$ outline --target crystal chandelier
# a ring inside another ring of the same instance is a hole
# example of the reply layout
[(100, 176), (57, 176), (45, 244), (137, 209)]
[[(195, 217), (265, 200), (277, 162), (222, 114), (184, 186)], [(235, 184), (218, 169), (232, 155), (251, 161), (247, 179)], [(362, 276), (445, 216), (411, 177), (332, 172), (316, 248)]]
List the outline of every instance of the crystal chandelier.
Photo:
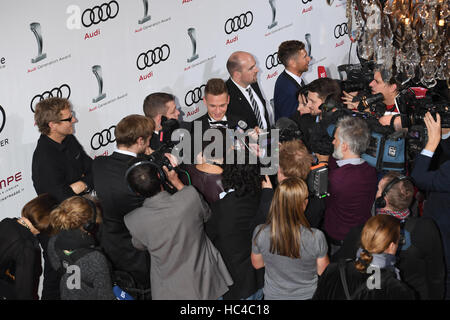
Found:
[(450, 71), (450, 53), (449, 26), (448, 21), (450, 13), (448, 0), (425, 0), (421, 1), (409, 0), (362, 0), (347, 0), (347, 12), (349, 35), (352, 42), (358, 42), (357, 52), (360, 58), (367, 60), (372, 60), (376, 63), (382, 65), (388, 75), (396, 77), (398, 81), (404, 84), (410, 81), (420, 83), (428, 88), (434, 87), (438, 80), (446, 80), (449, 87)]

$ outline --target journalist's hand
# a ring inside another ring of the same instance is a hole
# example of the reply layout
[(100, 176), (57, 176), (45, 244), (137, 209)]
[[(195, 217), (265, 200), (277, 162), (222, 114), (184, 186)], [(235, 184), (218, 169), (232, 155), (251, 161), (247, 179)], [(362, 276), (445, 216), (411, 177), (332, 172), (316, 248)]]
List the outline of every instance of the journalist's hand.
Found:
[(269, 177), (267, 176), (269, 175), (265, 175), (263, 180), (262, 182), (262, 186), (263, 190), (264, 188), (273, 189), (273, 187)]
[(179, 191), (184, 187), (184, 185), (179, 178), (178, 175), (175, 170), (170, 170), (165, 166), (163, 166), (163, 169), (166, 174), (167, 178), (172, 185)]
[(306, 106), (307, 102), (307, 101), (304, 95), (300, 94), (299, 94), (298, 98), (299, 104), (297, 109), (300, 113), (301, 115), (305, 114), (310, 113), (310, 109)]
[(424, 149), (434, 152), (439, 144), (441, 139), (441, 119), (439, 114), (437, 112), (436, 116), (436, 120), (434, 120), (433, 116), (428, 111), (425, 115), (424, 120), (428, 133), (428, 141)]
[(357, 109), (359, 102), (352, 102), (353, 98), (357, 95), (357, 92), (354, 92), (348, 93), (345, 91), (343, 91), (342, 102), (346, 105), (348, 109)]

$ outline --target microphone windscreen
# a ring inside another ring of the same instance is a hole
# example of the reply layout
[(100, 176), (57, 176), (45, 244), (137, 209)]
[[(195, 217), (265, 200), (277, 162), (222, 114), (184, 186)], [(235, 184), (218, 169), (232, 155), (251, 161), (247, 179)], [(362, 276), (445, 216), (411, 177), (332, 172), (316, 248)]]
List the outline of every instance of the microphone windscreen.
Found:
[(242, 129), (242, 130), (246, 130), (247, 128), (247, 123), (245, 121), (241, 120), (239, 120), (238, 123), (238, 127)]

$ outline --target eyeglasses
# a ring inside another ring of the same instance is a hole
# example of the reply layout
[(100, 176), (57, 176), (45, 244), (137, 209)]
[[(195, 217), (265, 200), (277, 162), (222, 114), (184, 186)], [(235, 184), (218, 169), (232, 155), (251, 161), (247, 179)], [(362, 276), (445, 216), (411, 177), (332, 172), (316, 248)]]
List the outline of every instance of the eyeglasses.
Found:
[(63, 122), (64, 121), (71, 122), (73, 118), (73, 115), (70, 116), (70, 117), (63, 119), (58, 120), (58, 122)]

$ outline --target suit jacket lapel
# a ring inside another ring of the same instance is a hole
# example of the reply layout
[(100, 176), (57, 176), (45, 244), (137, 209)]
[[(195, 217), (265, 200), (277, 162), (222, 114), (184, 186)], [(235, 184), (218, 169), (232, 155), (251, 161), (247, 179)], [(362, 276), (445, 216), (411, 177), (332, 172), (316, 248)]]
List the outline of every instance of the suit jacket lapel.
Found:
[(284, 74), (286, 78), (296, 85), (297, 87), (297, 89), (301, 89), (302, 87), (296, 80), (285, 71), (283, 71)]

